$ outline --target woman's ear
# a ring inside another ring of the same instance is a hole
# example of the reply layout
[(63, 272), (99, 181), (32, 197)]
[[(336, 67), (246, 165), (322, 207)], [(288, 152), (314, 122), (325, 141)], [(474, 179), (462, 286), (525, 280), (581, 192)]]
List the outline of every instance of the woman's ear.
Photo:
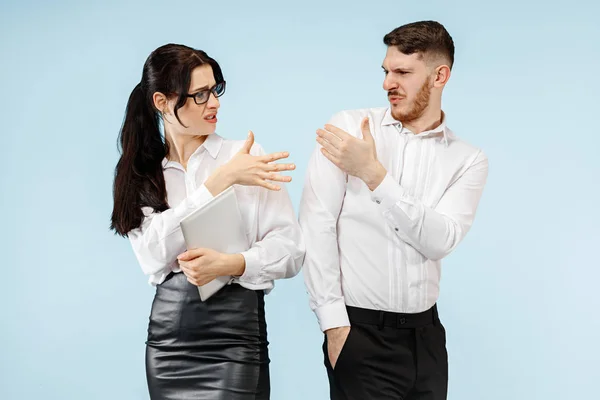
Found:
[(153, 104), (156, 110), (157, 110), (162, 114), (169, 114), (169, 110), (167, 98), (164, 94), (159, 92), (155, 92), (153, 95)]

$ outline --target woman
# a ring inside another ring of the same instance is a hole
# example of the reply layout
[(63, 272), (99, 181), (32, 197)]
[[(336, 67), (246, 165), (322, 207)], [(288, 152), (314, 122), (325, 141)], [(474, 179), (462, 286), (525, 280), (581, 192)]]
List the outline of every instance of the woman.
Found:
[[(270, 391), (268, 346), (264, 310), (264, 294), (271, 290), (275, 279), (292, 277), (298, 273), (304, 256), (304, 245), (288, 194), (274, 182), (290, 182), (291, 178), (278, 173), (295, 169), (295, 165), (272, 163), (287, 157), (287, 153), (264, 154), (251, 132), (245, 142), (224, 139), (215, 133), (220, 97), (225, 91), (225, 81), (219, 64), (204, 52), (180, 45), (169, 44), (156, 49), (145, 62), (141, 81), (131, 93), (119, 139), (123, 151), (116, 168), (114, 186), (114, 204), (111, 229), (129, 238), (137, 258), (150, 283), (157, 286), (149, 323), (145, 366), (151, 399), (268, 399)], [(222, 254), (210, 249), (187, 249), (178, 223), (186, 216), (233, 184), (251, 248), (240, 254)], [(234, 281), (204, 302), (200, 300), (197, 288), (219, 276), (235, 276)], [(164, 139), (158, 126), (162, 120)]]

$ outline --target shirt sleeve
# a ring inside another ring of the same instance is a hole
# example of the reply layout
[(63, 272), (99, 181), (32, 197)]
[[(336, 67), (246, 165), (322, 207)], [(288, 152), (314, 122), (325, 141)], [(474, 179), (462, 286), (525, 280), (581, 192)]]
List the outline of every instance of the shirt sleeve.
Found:
[[(322, 331), (343, 326), (350, 326), (341, 285), (341, 275), (337, 236), (337, 224), (346, 191), (347, 175), (325, 157), (321, 152), (321, 145), (317, 144), (308, 165), (303, 192), (300, 205), (299, 218), (300, 224), (306, 243), (307, 251), (303, 268), (304, 277), (309, 296), (310, 307), (316, 314)], [(338, 113), (328, 122), (346, 131), (348, 123), (343, 113)]]
[(445, 192), (435, 208), (427, 207), (419, 200), (407, 194), (403, 188), (388, 174), (377, 188), (371, 192), (371, 198), (378, 204), (385, 219), (392, 227), (399, 238), (413, 247), (427, 258), (433, 260), (439, 260), (451, 253), (465, 236), (472, 225), (488, 174), (488, 158), (479, 150), (470, 165), (464, 172)]
[(145, 216), (140, 227), (129, 232), (128, 236), (139, 264), (145, 274), (157, 277), (151, 283), (155, 284), (163, 281), (166, 276), (170, 273), (178, 255), (186, 250), (184, 238), (180, 228), (180, 223), (182, 219), (204, 204), (214, 198), (205, 185), (202, 185), (176, 207), (157, 213), (150, 207), (142, 207)]
[[(257, 226), (257, 232), (256, 241), (249, 250), (241, 253), (244, 257), (246, 265), (244, 273), (240, 276), (239, 281), (252, 285), (259, 285), (273, 280), (293, 277), (300, 271), (305, 254), (305, 245), (297, 219), (288, 193), (284, 185), (280, 184), (281, 190), (275, 191), (260, 187), (258, 191)], [(256, 144), (256, 155), (265, 155), (264, 150)]]

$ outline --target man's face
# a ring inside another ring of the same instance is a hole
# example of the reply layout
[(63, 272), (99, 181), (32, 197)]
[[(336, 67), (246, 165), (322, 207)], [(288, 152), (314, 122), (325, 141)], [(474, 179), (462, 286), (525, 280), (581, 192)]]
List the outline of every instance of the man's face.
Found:
[(418, 53), (407, 55), (401, 52), (394, 46), (389, 46), (382, 66), (386, 74), (383, 84), (383, 88), (388, 92), (392, 116), (403, 123), (409, 123), (418, 119), (423, 115), (428, 106), (430, 101), (431, 91), (433, 87), (433, 71), (427, 64), (422, 56)]

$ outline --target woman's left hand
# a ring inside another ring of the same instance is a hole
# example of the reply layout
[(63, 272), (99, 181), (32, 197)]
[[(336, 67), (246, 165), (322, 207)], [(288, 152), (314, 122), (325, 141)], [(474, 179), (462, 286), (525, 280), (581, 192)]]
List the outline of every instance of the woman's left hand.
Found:
[(221, 253), (211, 249), (203, 248), (199, 248), (186, 251), (178, 256), (178, 261), (183, 273), (185, 274), (189, 282), (197, 286), (205, 285), (220, 276), (239, 276), (243, 274), (245, 267), (245, 258), (240, 254), (229, 254)]

